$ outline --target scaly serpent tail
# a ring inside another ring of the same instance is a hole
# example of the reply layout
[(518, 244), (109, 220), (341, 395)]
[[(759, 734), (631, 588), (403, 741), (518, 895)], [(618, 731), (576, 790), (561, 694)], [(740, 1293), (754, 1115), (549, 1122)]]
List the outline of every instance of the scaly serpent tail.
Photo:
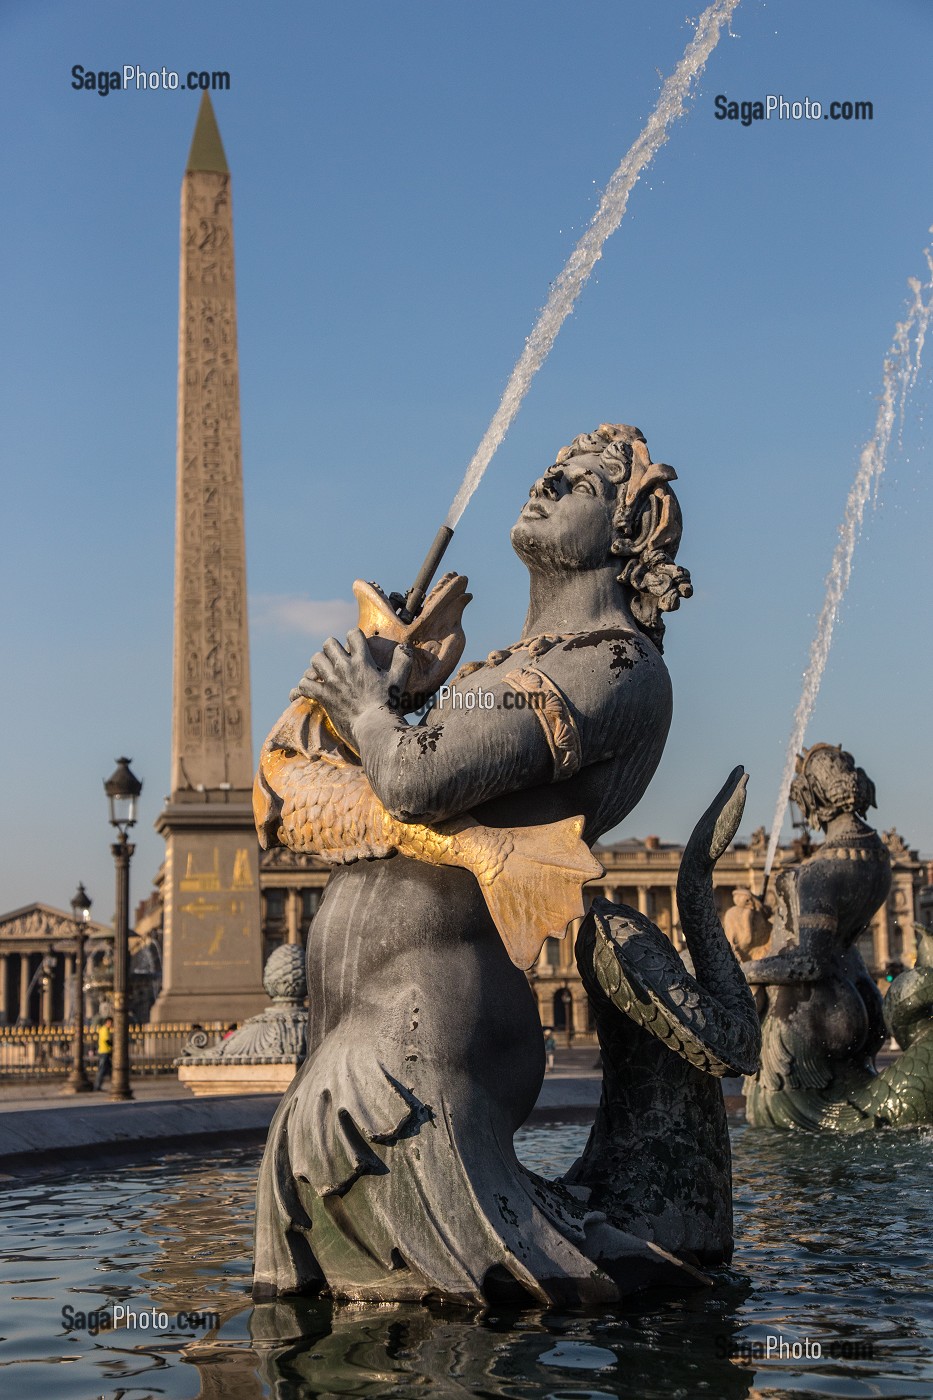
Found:
[(761, 1030), (752, 992), (721, 924), (713, 896), (713, 872), (716, 864), (735, 836), (744, 809), (747, 775), (741, 767), (736, 767), (697, 824), (684, 851), (677, 880), (677, 898), (684, 937), (694, 965), (695, 979), (704, 992), (713, 997), (724, 1015), (724, 1030), (728, 1030), (728, 1043), (719, 1047), (720, 1057), (728, 1063), (757, 1066), (761, 1049)]

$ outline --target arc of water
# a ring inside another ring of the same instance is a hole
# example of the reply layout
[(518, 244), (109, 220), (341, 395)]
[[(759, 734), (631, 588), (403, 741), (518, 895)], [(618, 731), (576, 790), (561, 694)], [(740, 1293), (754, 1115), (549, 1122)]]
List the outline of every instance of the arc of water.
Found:
[(873, 435), (861, 450), (858, 468), (848, 496), (817, 625), (790, 736), (767, 849), (764, 873), (767, 882), (775, 857), (798, 754), (820, 687), (841, 603), (851, 576), (854, 552), (860, 533), (869, 496), (877, 497), (895, 422), (903, 419), (906, 403), (918, 377), (926, 335), (933, 312), (933, 246), (924, 249), (929, 281), (909, 278), (910, 298), (905, 318), (896, 325), (894, 336), (883, 365), (882, 388)]
[(602, 253), (603, 245), (622, 220), (632, 188), (659, 149), (667, 142), (670, 125), (683, 114), (692, 82), (701, 75), (709, 57), (718, 42), (722, 26), (729, 21), (740, 0), (716, 0), (701, 15), (694, 35), (672, 75), (665, 80), (656, 106), (644, 128), (608, 182), (589, 228), (579, 241), (553, 286), (509, 379), (497, 409), (469, 465), (446, 518), (446, 527), (453, 530), (515, 417), (537, 371), (545, 361), (564, 322)]

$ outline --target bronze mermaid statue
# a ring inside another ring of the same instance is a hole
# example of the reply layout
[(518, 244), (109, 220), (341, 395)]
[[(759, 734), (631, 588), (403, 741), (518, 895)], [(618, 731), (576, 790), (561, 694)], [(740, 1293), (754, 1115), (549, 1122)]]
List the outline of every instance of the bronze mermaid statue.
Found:
[[(763, 1041), (760, 1070), (746, 1081), (746, 1115), (752, 1126), (856, 1132), (889, 1127), (912, 1127), (933, 1124), (933, 957), (928, 934), (918, 925), (917, 965), (898, 976), (883, 999), (858, 950), (857, 942), (887, 898), (891, 884), (890, 856), (882, 839), (864, 818), (876, 801), (874, 783), (842, 747), (819, 742), (798, 757), (791, 794), (809, 827), (824, 833), (824, 840), (804, 861), (780, 871), (775, 883), (775, 916), (771, 943), (786, 944), (770, 956), (745, 964), (744, 972), (755, 993), (761, 1017)], [(879, 1074), (874, 1059), (888, 1035), (895, 1038), (905, 1054)]]
[[(254, 1296), (319, 1292), (354, 1301), (446, 1300), (475, 1306), (500, 1298), (536, 1305), (611, 1301), (653, 1285), (693, 1288), (732, 1251), (730, 1151), (717, 1076), (755, 1071), (760, 1034), (753, 999), (720, 925), (712, 898), (712, 868), (736, 831), (744, 802), (745, 775), (737, 768), (693, 833), (681, 868), (680, 908), (696, 974), (691, 976), (664, 935), (635, 911), (599, 900), (581, 923), (575, 950), (595, 1011), (605, 1067), (603, 1102), (585, 1154), (563, 1181), (546, 1181), (518, 1163), (512, 1138), (535, 1104), (545, 1072), (541, 1028), (526, 975), (547, 936), (559, 936), (586, 912), (583, 885), (602, 871), (589, 848), (638, 804), (660, 760), (671, 720), (671, 684), (662, 656), (663, 616), (691, 594), (690, 576), (675, 561), (682, 525), (669, 465), (652, 462), (642, 433), (627, 425), (605, 425), (571, 442), (533, 486), (510, 537), (531, 578), (529, 610), (518, 640), (451, 675), (462, 653), (466, 579), (442, 578), (413, 622), (405, 623), (375, 585), (356, 584), (361, 623), (342, 646), (331, 638), (313, 660), (262, 750), (254, 797), (259, 840), (317, 854), (335, 867), (308, 935), (309, 1052), (273, 1120), (258, 1184)], [(439, 692), (417, 724), (406, 718), (433, 689)]]

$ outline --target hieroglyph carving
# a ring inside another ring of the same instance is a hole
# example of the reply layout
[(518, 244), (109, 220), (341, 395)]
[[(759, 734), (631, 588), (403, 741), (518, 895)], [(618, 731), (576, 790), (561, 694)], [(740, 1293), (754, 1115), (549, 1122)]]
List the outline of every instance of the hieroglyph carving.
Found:
[(250, 786), (248, 654), (233, 247), (229, 176), (211, 171), (188, 171), (183, 186), (179, 407), (174, 788), (229, 782), (234, 788)]

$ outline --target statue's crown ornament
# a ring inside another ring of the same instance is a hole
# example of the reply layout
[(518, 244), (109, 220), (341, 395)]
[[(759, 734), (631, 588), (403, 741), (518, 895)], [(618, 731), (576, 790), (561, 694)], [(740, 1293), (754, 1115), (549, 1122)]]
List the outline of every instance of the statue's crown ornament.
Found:
[(811, 829), (824, 828), (834, 817), (849, 811), (863, 818), (876, 803), (875, 785), (862, 768), (857, 766), (852, 755), (839, 745), (818, 742), (796, 757), (796, 775), (791, 785), (790, 797), (798, 806)]

